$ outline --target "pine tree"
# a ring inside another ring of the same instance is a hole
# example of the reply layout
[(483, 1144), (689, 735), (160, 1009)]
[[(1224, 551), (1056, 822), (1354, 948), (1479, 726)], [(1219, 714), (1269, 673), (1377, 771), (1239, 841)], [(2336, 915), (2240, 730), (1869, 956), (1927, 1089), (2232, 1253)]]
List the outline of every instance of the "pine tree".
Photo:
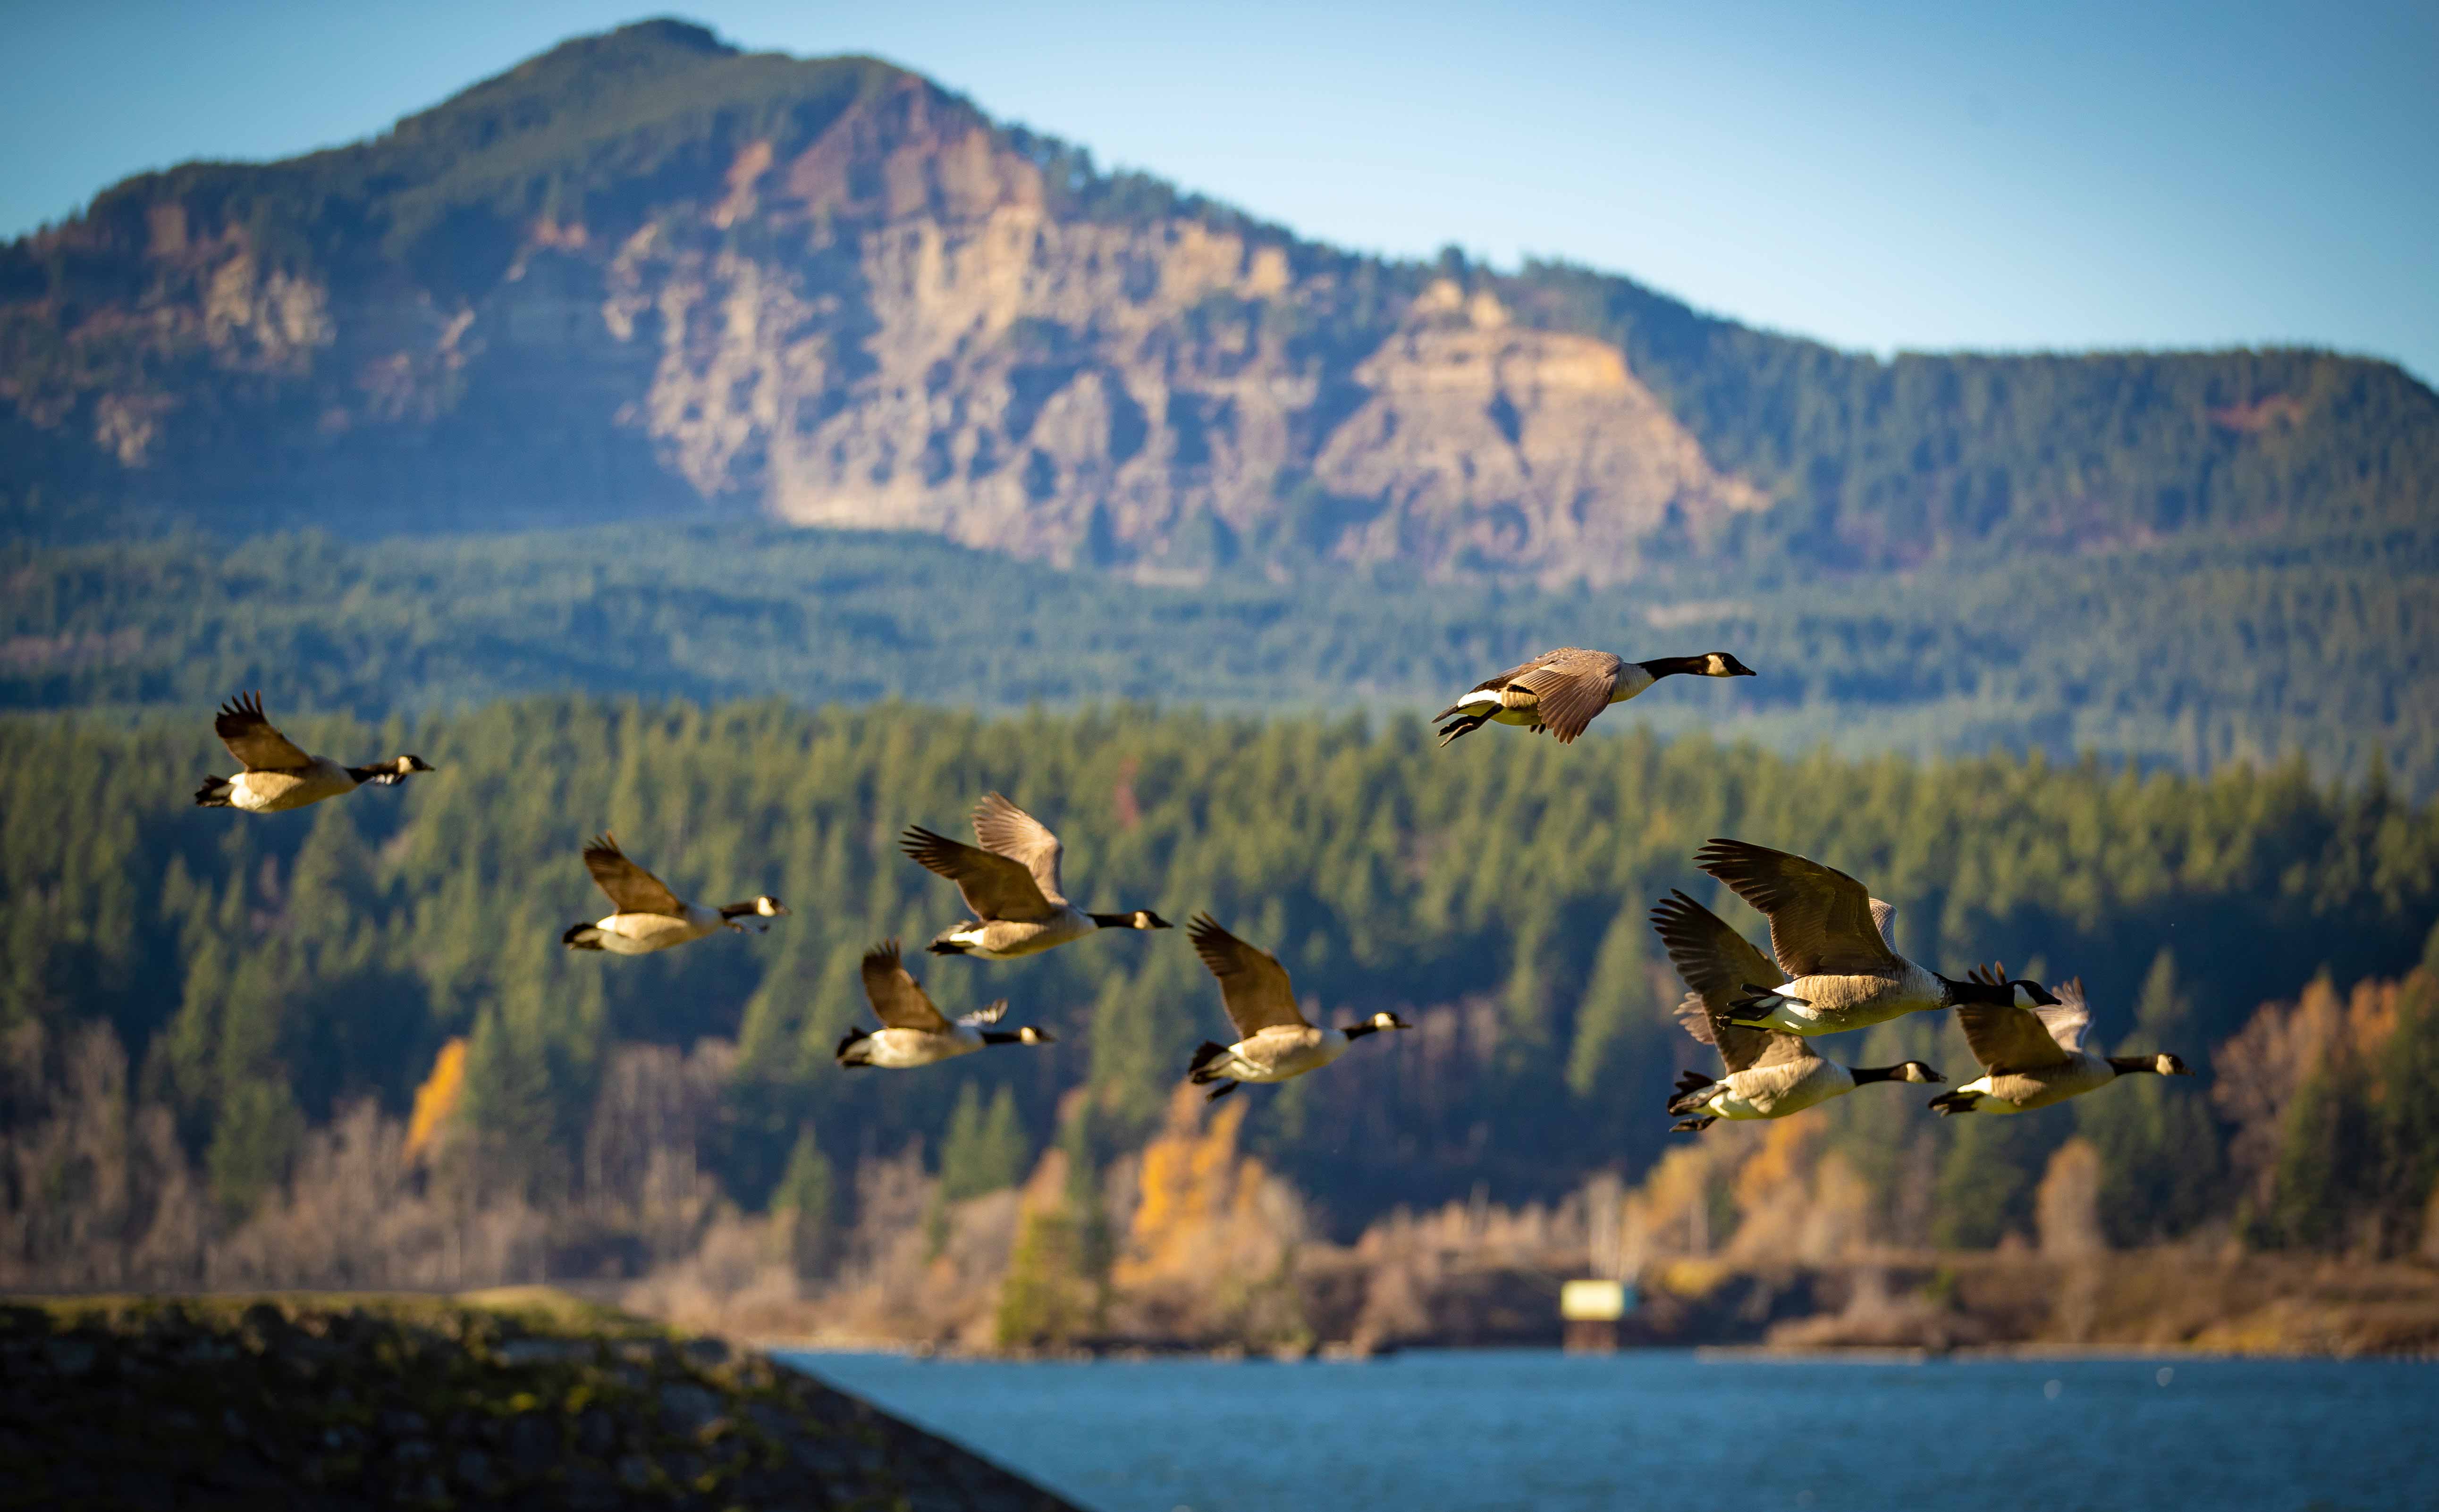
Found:
[(1011, 1090), (1002, 1085), (986, 1109), (975, 1083), (968, 1082), (961, 1088), (941, 1148), (939, 1173), (942, 1199), (952, 1202), (1015, 1185), (1030, 1164), (1026, 1140)]
[[(2111, 1244), (2121, 1248), (2184, 1235), (2215, 1210), (2222, 1196), (2223, 1164), (2220, 1139), (2202, 1095), (2192, 1087), (2155, 1076), (2135, 1075), (2074, 1104), (2078, 1130), (2099, 1153), (2102, 1163), (2098, 1202), (2102, 1224)], [(2189, 1032), (2193, 1012), (2178, 985), (2172, 951), (2163, 948), (2156, 953), (2136, 1008), (2136, 1032), (2116, 1048), (2119, 1054), (2147, 1054), (2182, 1041)], [(2191, 1047), (2192, 1059), (2203, 1061), (2199, 1047)]]
[(827, 1262), (831, 1243), (836, 1180), (831, 1165), (819, 1147), (813, 1126), (805, 1124), (790, 1155), (786, 1169), (771, 1199), (771, 1212), (784, 1223), (791, 1262), (797, 1274), (809, 1278), (818, 1275)]

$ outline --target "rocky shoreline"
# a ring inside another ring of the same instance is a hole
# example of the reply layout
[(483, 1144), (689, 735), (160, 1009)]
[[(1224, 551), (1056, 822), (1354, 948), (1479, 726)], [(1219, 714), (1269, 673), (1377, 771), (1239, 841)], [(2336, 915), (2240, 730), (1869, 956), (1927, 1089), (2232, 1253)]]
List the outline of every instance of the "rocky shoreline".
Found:
[(685, 1339), (638, 1319), (546, 1290), (453, 1296), (284, 1295), (172, 1299), (116, 1297), (0, 1300), (0, 1508), (67, 1507), (341, 1509), (374, 1505), (442, 1508), (902, 1508), (944, 1512), (1074, 1512), (1070, 1503), (952, 1444), (757, 1354), (711, 1339)]

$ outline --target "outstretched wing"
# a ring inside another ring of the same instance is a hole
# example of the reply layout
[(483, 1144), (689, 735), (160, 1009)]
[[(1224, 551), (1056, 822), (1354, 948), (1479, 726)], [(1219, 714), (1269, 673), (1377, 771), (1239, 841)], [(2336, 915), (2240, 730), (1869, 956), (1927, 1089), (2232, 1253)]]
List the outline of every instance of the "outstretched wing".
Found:
[(1674, 890), (1651, 910), (1650, 920), (1678, 972), (1691, 989), (1675, 1012), (1680, 1023), (1695, 1040), (1715, 1045), (1728, 1073), (1812, 1056), (1802, 1038), (1730, 1023), (1727, 1015), (1733, 1001), (1748, 995), (1747, 985), (1771, 986), (1778, 969), (1749, 941), (1706, 908), (1680, 891)]
[(918, 826), (907, 828), (900, 843), (907, 855), (924, 867), (955, 882), (969, 908), (978, 919), (1037, 922), (1055, 916), (1062, 905), (1046, 899), (1034, 875), (1021, 861), (957, 842)]
[(977, 805), (971, 819), (981, 848), (1020, 863), (1029, 872), (1045, 901), (1055, 905), (1066, 903), (1060, 878), (1062, 845), (1055, 833), (997, 792), (988, 792)]
[(861, 977), (867, 998), (883, 1026), (932, 1032), (947, 1032), (951, 1025), (902, 964), (898, 942), (894, 938), (866, 952), (861, 961)]
[(1880, 933), (1868, 894), (1861, 883), (1846, 874), (1798, 856), (1730, 839), (1714, 839), (1696, 853), (1695, 863), (1770, 918), (1773, 954), (1790, 978), (1821, 973), (1865, 973), (1896, 969), (1902, 964)]
[(1876, 931), (1893, 952), (1896, 949), (1894, 934), (1895, 921), (1898, 911), (1896, 906), (1878, 898), (1870, 898), (1869, 905)]
[(1572, 743), (1611, 701), (1624, 665), (1622, 658), (1609, 652), (1577, 648), (1562, 648), (1549, 652), (1511, 681), (1513, 686), (1533, 692), (1537, 716), (1552, 736), (1562, 744)]
[(230, 699), (220, 709), (215, 720), (215, 732), (234, 756), (246, 771), (277, 772), (298, 771), (312, 765), (312, 756), (287, 739), (266, 718), (258, 692)]
[(2060, 1001), (2056, 1005), (2039, 1006), (2032, 1010), (2060, 1049), (2072, 1054), (2079, 1052), (2092, 1017), (2079, 976), (2052, 990)]
[(687, 907), (660, 880), (624, 855), (612, 834), (605, 832), (588, 845), (581, 855), (589, 872), (619, 914), (642, 914), (684, 917)]
[[(1978, 1061), (1993, 1074), (2019, 1072), (2064, 1062), (2072, 1052), (2061, 1045), (2038, 1013), (2010, 1005), (1961, 1004), (1955, 1008), (1959, 1023)], [(2004, 973), (1977, 969), (1971, 975), (1977, 981), (1999, 980)]]
[(1295, 1002), (1289, 974), (1275, 958), (1232, 934), (1206, 914), (1189, 921), (1189, 936), (1197, 952), (1220, 986), (1225, 1008), (1241, 1040), (1270, 1027), (1309, 1027)]

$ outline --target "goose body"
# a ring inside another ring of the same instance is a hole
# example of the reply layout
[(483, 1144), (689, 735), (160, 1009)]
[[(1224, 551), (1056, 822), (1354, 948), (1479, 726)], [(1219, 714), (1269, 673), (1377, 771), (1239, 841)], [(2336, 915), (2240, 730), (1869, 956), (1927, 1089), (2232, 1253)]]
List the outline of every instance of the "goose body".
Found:
[(979, 845), (967, 845), (920, 827), (910, 827), (900, 843), (908, 855), (924, 867), (955, 882), (973, 917), (939, 934), (926, 948), (934, 954), (970, 954), (995, 961), (1037, 953), (1107, 928), (1166, 929), (1170, 926), (1148, 909), (1101, 915), (1077, 909), (1064, 895), (1060, 872), (1063, 845), (1054, 832), (994, 791), (979, 801), (971, 818)]
[(2192, 1075), (2176, 1056), (2101, 1057), (2081, 1048), (2091, 1017), (2081, 982), (2077, 978), (2061, 987), (2054, 1003), (2035, 1008), (1976, 1004), (1959, 1005), (1958, 1021), (1985, 1075), (1932, 1100), (1930, 1106), (1945, 1116), (1967, 1112), (2007, 1114), (2036, 1111), (2091, 1092), (2123, 1076), (2136, 1074)]
[(864, 992), (882, 1026), (880, 1030), (852, 1029), (841, 1041), (834, 1055), (840, 1066), (910, 1069), (937, 1063), (999, 1043), (1041, 1044), (1054, 1042), (1048, 1032), (1026, 1026), (1010, 1032), (992, 1029), (1007, 1008), (1004, 999), (952, 1022), (940, 1012), (903, 964), (895, 939), (866, 952), (860, 967)]
[(1483, 682), (1433, 718), (1443, 746), (1488, 721), (1549, 733), (1562, 744), (1573, 743), (1603, 708), (1632, 699), (1670, 674), (1730, 677), (1758, 675), (1728, 652), (1629, 662), (1611, 652), (1570, 647), (1555, 649)]
[(1211, 1100), (1228, 1094), (1240, 1082), (1273, 1083), (1291, 1079), (1332, 1063), (1356, 1041), (1378, 1031), (1410, 1027), (1394, 1014), (1378, 1011), (1362, 1023), (1336, 1029), (1312, 1025), (1297, 1005), (1289, 975), (1274, 957), (1239, 939), (1206, 915), (1189, 921), (1189, 935), (1198, 954), (1220, 985), (1224, 1007), (1239, 1038), (1232, 1044), (1203, 1041), (1189, 1063), (1189, 1081), (1212, 1087)]
[(648, 954), (689, 943), (727, 928), (743, 934), (740, 918), (785, 916), (790, 910), (766, 894), (742, 902), (710, 908), (680, 899), (655, 876), (624, 855), (614, 837), (606, 832), (585, 846), (582, 856), (590, 875), (614, 906), (613, 913), (592, 922), (575, 924), (562, 934), (562, 943), (571, 949), (599, 951), (625, 955)]
[(1843, 1094), (1869, 1081), (1937, 1082), (1945, 1079), (1932, 1068), (1912, 1059), (1892, 1067), (1851, 1069), (1818, 1056), (1802, 1036), (1741, 1025), (1732, 1021), (1731, 1005), (1744, 995), (1743, 984), (1771, 967), (1763, 954), (1721, 919), (1679, 891), (1653, 908), (1652, 924), (1689, 991), (1676, 1012), (1682, 1026), (1698, 1041), (1714, 1045), (1721, 1059), (1724, 1074), (1714, 1079), (1690, 1071), (1682, 1076), (1666, 1109), (1682, 1120), (1673, 1129), (1696, 1133), (1716, 1121), (1780, 1119)]
[(365, 784), (397, 785), (412, 774), (435, 771), (418, 756), (404, 756), (361, 767), (346, 766), (327, 756), (309, 754), (294, 744), (267, 720), (258, 693), (231, 699), (223, 705), (215, 718), (215, 732), (243, 769), (232, 777), (210, 776), (199, 787), (194, 799), (197, 806), (231, 808), (256, 813), (288, 811), (352, 792)]
[(1728, 839), (1712, 839), (1697, 853), (1696, 863), (1769, 918), (1776, 969), (1751, 981), (1730, 1009), (1734, 1023), (1805, 1037), (1872, 1026), (1914, 1012), (1939, 1009), (1968, 1002), (2032, 1007), (2056, 1002), (2037, 981), (1950, 980), (1898, 954), (1890, 940), (1896, 909), (1869, 896), (1862, 884), (1845, 873), (1791, 854)]

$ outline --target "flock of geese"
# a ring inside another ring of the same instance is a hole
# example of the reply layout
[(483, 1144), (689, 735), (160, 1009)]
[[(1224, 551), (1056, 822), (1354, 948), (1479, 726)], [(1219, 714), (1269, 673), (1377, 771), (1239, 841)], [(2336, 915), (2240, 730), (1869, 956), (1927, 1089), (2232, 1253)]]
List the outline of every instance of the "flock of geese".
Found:
[[(1651, 924), (1688, 990), (1676, 1014), (1686, 1033), (1717, 1051), (1722, 1074), (1684, 1073), (1666, 1103), (1676, 1131), (1699, 1132), (1716, 1122), (1783, 1118), (1876, 1081), (1944, 1084), (1946, 1077), (1917, 1059), (1884, 1067), (1849, 1067), (1821, 1058), (1809, 1041), (1921, 1012), (1953, 1010), (1984, 1075), (1931, 1100), (1939, 1114), (2030, 1112), (2079, 1095), (2127, 1074), (2190, 1075), (2175, 1055), (2101, 1058), (2081, 1049), (2090, 1016), (2079, 979), (2056, 990), (1984, 967), (1953, 979), (1904, 958), (1892, 943), (1893, 909), (1847, 874), (1802, 857), (1733, 839), (1713, 839), (1693, 861), (1770, 920), (1768, 954), (1695, 899), (1675, 890), (1651, 910)], [(1062, 843), (1050, 828), (994, 791), (972, 810), (973, 845), (915, 825), (900, 841), (910, 860), (954, 884), (972, 916), (937, 934), (928, 952), (999, 961), (1031, 955), (1112, 929), (1155, 931), (1173, 927), (1151, 909), (1095, 914), (1069, 901), (1061, 876)], [(1192, 1055), (1186, 1076), (1215, 1100), (1244, 1083), (1279, 1083), (1329, 1065), (1363, 1037), (1412, 1026), (1385, 1010), (1342, 1027), (1323, 1028), (1308, 1019), (1278, 960), (1202, 914), (1188, 921), (1188, 939), (1218, 985), (1235, 1041), (1203, 1041)], [(1518, 726), (1571, 744), (1601, 711), (1674, 674), (1727, 678), (1757, 675), (1725, 651), (1629, 663), (1610, 652), (1562, 647), (1484, 681), (1433, 720), (1442, 746), (1489, 722)], [(881, 1027), (851, 1029), (835, 1049), (840, 1066), (917, 1069), (998, 1044), (1050, 1044), (1053, 1036), (1032, 1025), (1001, 1030), (1005, 998), (952, 1022), (930, 999), (890, 939), (863, 955), (861, 984)], [(196, 804), (277, 813), (436, 769), (412, 754), (358, 767), (304, 752), (269, 723), (258, 694), (230, 700), (219, 710), (214, 730), (243, 770), (203, 782)], [(604, 833), (584, 847), (581, 860), (614, 911), (562, 934), (567, 948), (638, 956), (790, 913), (771, 895), (711, 907), (684, 900)]]

